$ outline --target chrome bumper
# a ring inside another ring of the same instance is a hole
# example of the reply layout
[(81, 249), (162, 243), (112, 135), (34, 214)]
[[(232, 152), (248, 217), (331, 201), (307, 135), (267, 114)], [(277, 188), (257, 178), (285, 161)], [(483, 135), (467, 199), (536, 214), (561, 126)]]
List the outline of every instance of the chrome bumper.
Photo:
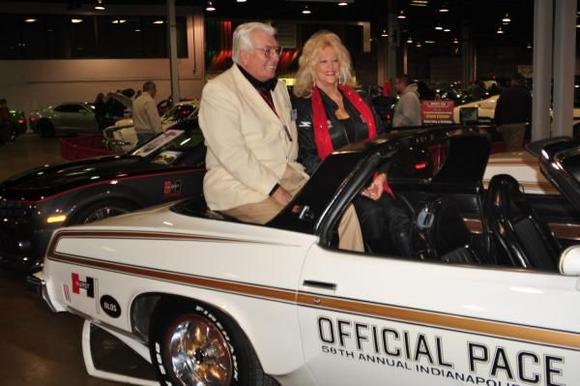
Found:
[(48, 295), (48, 293), (45, 280), (43, 278), (42, 272), (37, 272), (37, 273), (27, 276), (26, 283), (27, 287), (33, 291), (45, 301), (50, 309), (54, 312), (58, 312), (52, 303)]

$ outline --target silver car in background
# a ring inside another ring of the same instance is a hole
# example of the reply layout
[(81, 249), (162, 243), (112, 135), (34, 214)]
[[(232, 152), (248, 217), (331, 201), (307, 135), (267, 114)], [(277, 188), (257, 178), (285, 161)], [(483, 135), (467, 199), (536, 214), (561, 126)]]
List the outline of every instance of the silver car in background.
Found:
[(98, 133), (98, 125), (95, 116), (95, 109), (92, 104), (85, 102), (66, 102), (56, 105), (47, 107), (31, 115), (31, 125), (33, 130), (44, 137), (66, 134), (94, 134)]

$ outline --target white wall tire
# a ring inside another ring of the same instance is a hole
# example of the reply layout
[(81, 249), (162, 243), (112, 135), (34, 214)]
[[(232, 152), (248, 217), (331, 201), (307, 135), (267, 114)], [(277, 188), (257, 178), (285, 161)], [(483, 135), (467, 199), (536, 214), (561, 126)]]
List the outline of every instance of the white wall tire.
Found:
[(160, 305), (157, 309), (150, 329), (150, 349), (152, 362), (162, 385), (185, 386), (274, 386), (278, 383), (264, 374), (252, 347), (243, 334), (223, 315), (198, 305), (182, 304)]

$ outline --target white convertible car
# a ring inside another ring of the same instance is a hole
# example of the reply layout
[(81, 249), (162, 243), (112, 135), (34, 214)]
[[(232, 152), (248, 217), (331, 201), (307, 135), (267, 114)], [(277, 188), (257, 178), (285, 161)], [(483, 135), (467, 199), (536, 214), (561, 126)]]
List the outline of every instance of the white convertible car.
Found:
[[(121, 153), (125, 153), (135, 148), (138, 141), (137, 136), (132, 118), (125, 118), (115, 122), (115, 124), (104, 129), (103, 134), (106, 141), (105, 145), (112, 150)], [(197, 118), (197, 114), (199, 109), (199, 100), (188, 100), (176, 103), (173, 107), (163, 114), (161, 118), (162, 132), (185, 120)]]
[[(494, 95), (485, 99), (468, 103), (454, 107), (453, 112), (453, 122), (458, 124), (462, 123), (461, 114), (461, 110), (465, 108), (472, 109), (477, 109), (477, 114), (474, 116), (469, 116), (469, 118), (475, 117), (480, 124), (488, 124), (494, 121), (495, 115), (495, 108), (500, 95)], [(575, 106), (573, 110), (573, 132), (574, 136), (580, 135), (580, 107)]]
[[(575, 386), (580, 384), (580, 250), (573, 227), (580, 223), (580, 144), (567, 140), (543, 144), (540, 167), (561, 194), (523, 194), (517, 181), (507, 174), (493, 176), (484, 190), (482, 181), (490, 150), (486, 135), (475, 128), (451, 128), (390, 134), (378, 140), (346, 148), (328, 157), (286, 209), (265, 226), (245, 224), (208, 210), (202, 201), (194, 199), (112, 218), (84, 226), (59, 229), (52, 238), (41, 275), (35, 280), (40, 292), (53, 311), (74, 313), (86, 319), (82, 345), (89, 374), (128, 383), (174, 385), (339, 385), (447, 386), (452, 385), (519, 386), (528, 385)], [(392, 249), (355, 253), (337, 249), (336, 225), (346, 206), (356, 197), (378, 168), (388, 168), (391, 188), (415, 220), (414, 236), (423, 249), (415, 258), (401, 258)], [(91, 331), (108, 331), (152, 364), (159, 381), (140, 379), (96, 369), (91, 354)], [(547, 223), (571, 226), (559, 235), (550, 231)]]

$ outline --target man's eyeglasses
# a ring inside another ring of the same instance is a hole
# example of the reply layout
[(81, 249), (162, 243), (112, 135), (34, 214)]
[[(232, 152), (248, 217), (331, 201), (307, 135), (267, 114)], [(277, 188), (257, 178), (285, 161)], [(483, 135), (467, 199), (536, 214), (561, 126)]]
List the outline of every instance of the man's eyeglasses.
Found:
[(254, 48), (255, 50), (263, 52), (266, 57), (271, 57), (275, 55), (278, 56), (280, 56), (283, 49), (282, 47), (267, 47), (265, 48)]

